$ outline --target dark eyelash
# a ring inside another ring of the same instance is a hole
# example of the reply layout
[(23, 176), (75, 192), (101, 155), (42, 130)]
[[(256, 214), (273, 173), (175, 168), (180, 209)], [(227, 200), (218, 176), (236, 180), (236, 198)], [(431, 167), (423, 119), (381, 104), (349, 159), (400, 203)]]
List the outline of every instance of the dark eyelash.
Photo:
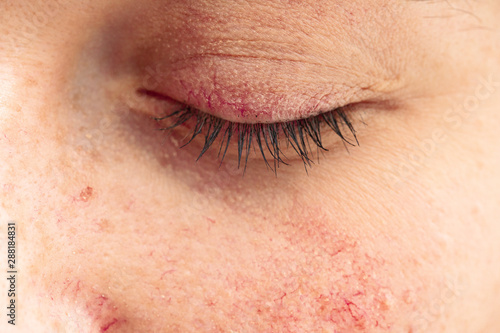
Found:
[[(233, 138), (237, 139), (238, 169), (244, 161), (245, 171), (252, 146), (255, 140), (258, 150), (262, 156), (267, 167), (276, 172), (280, 164), (288, 165), (286, 157), (282, 151), (281, 146), (282, 141), (280, 135), (284, 136), (286, 143), (286, 147), (292, 147), (302, 160), (306, 168), (312, 164), (311, 155), (313, 151), (311, 143), (316, 146), (317, 151), (329, 151), (322, 144), (321, 127), (325, 124), (343, 140), (344, 144), (359, 145), (353, 125), (345, 112), (344, 108), (338, 108), (331, 111), (308, 118), (279, 123), (237, 123), (225, 120), (187, 106), (163, 117), (154, 119), (158, 121), (171, 120), (171, 125), (160, 129), (168, 131), (185, 124), (193, 118), (195, 121), (191, 131), (189, 140), (180, 147), (185, 147), (200, 135), (204, 135), (205, 142), (197, 159), (198, 161), (216, 141), (220, 137), (218, 156), (221, 164), (226, 156), (230, 143)], [(352, 143), (343, 132), (346, 128), (351, 133), (356, 143)], [(273, 159), (272, 166), (269, 162), (266, 151)]]

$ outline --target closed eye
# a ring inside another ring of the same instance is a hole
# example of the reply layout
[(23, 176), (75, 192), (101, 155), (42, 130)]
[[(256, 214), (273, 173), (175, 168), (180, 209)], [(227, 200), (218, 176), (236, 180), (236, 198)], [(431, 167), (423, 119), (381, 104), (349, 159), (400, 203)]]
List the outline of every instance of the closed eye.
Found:
[(185, 136), (181, 148), (201, 138), (203, 142), (197, 159), (201, 158), (209, 149), (215, 149), (221, 164), (226, 157), (230, 147), (236, 150), (238, 168), (242, 167), (246, 169), (251, 152), (255, 151), (262, 156), (264, 162), (268, 168), (276, 172), (281, 164), (288, 165), (291, 158), (285, 155), (285, 150), (297, 155), (302, 161), (307, 169), (313, 162), (312, 155), (318, 151), (328, 151), (323, 142), (322, 136), (327, 131), (332, 131), (345, 143), (351, 145), (359, 145), (354, 127), (345, 110), (348, 107), (342, 107), (307, 118), (275, 123), (237, 123), (214, 116), (187, 105), (164, 116), (153, 118), (161, 124), (160, 130), (167, 131), (184, 131)]

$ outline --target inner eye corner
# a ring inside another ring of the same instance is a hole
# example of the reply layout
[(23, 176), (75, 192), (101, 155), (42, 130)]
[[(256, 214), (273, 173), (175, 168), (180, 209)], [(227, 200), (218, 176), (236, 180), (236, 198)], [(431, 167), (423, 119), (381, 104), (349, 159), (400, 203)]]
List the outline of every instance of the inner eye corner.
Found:
[(140, 96), (149, 98), (157, 100), (170, 102), (173, 103), (180, 103), (180, 102), (164, 94), (157, 92), (158, 91), (148, 89), (143, 87), (136, 90), (136, 94)]

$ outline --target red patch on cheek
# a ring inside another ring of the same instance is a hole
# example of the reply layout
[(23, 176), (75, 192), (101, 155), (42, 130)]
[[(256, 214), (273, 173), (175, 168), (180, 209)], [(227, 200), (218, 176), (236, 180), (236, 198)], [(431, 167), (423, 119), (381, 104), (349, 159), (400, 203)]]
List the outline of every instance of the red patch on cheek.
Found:
[(312, 331), (353, 332), (392, 331), (399, 317), (409, 306), (403, 301), (402, 292), (394, 283), (390, 262), (378, 254), (377, 246), (362, 238), (340, 230), (339, 225), (317, 210), (306, 208), (290, 210), (290, 219), (268, 221), (273, 227), (270, 247), (266, 253), (271, 255), (266, 257), (256, 254), (259, 258), (266, 258), (254, 264), (255, 268), (247, 268), (249, 275), (239, 275), (228, 280), (236, 295), (231, 316), (244, 316), (250, 313), (255, 319), (258, 328), (267, 329), (271, 327), (273, 331)]

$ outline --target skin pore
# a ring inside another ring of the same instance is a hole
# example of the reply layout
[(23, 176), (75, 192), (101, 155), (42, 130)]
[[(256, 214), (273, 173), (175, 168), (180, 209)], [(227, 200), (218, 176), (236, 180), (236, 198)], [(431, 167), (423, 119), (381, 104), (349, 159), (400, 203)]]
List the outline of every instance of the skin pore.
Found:
[[(500, 330), (500, 241), (500, 132), (500, 34), (498, 1), (307, 0), (205, 1), (27, 1), (0, 3), (0, 169), (1, 237), (5, 237), (7, 220), (17, 221), (19, 264), (16, 328), (1, 320), (1, 332), (458, 332), (495, 332)], [(322, 140), (327, 149), (306, 172), (302, 161), (284, 148), (290, 163), (272, 173), (257, 152), (250, 156), (245, 174), (238, 168), (234, 145), (221, 165), (217, 158), (218, 146), (196, 162), (203, 143), (203, 137), (182, 149), (183, 130), (165, 134), (151, 118), (176, 110), (184, 103), (226, 120), (249, 123), (290, 121), (347, 105), (360, 145), (346, 149), (341, 138), (325, 129)], [(139, 93), (145, 89), (157, 95)]]

